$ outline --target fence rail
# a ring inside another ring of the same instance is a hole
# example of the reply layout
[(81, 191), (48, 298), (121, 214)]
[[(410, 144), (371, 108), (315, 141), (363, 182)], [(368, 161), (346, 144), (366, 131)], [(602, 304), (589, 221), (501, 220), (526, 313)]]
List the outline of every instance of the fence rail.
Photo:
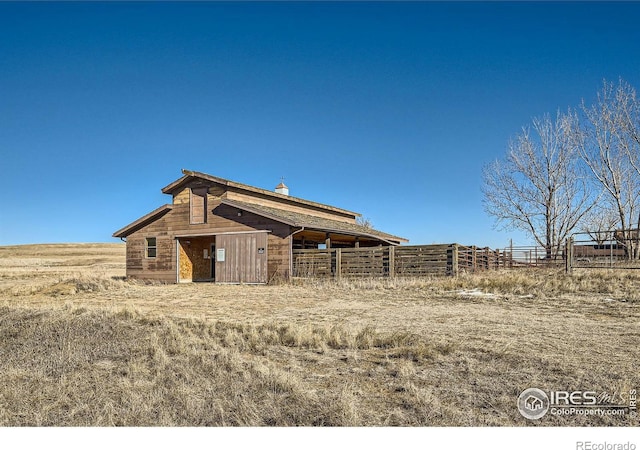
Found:
[(503, 267), (512, 269), (525, 268), (529, 268), (562, 267), (566, 266), (566, 249), (564, 245), (559, 249), (552, 249), (548, 252), (544, 247), (538, 246), (512, 246), (498, 250), (503, 261)]
[(638, 255), (638, 239), (636, 230), (628, 230), (626, 236), (619, 230), (613, 231), (602, 231), (587, 233), (576, 233), (569, 239), (570, 257), (570, 263), (569, 268), (598, 268), (621, 269), (640, 269), (640, 262)]
[(434, 275), (455, 275), (462, 272), (474, 272), (504, 268), (512, 268), (523, 264), (510, 258), (505, 251), (455, 244), (401, 246), (323, 249), (293, 249), (293, 277), (335, 278), (348, 277), (352, 278), (363, 277), (416, 277)]
[(544, 268), (564, 268), (568, 271), (580, 268), (640, 269), (640, 231), (628, 229), (626, 233), (618, 230), (604, 232), (575, 234), (561, 247), (548, 250), (539, 246), (511, 246), (494, 250), (487, 247), (466, 246), (455, 244), (322, 249), (293, 249), (293, 276), (306, 278), (377, 277), (415, 277), (435, 275), (453, 275), (501, 269)]

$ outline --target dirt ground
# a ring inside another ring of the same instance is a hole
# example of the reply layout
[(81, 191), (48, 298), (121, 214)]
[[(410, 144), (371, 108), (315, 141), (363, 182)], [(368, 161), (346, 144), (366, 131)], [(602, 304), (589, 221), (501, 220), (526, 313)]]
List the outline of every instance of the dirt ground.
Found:
[[(519, 415), (515, 402), (523, 390), (535, 386), (547, 392), (557, 390), (582, 391), (625, 395), (640, 388), (640, 304), (637, 297), (640, 280), (636, 274), (584, 273), (570, 277), (559, 272), (511, 273), (469, 275), (458, 278), (401, 280), (302, 281), (272, 286), (220, 285), (205, 283), (162, 285), (124, 280), (124, 244), (65, 244), (0, 247), (0, 305), (8, 315), (23, 311), (100, 313), (117, 314), (131, 310), (135, 322), (170, 319), (176, 323), (223, 324), (238, 330), (237, 343), (231, 345), (228, 336), (219, 343), (232, 349), (248, 361), (261, 361), (287, 375), (299, 391), (339, 397), (344, 407), (334, 421), (339, 425), (551, 425), (574, 426), (595, 425), (638, 426), (638, 418), (629, 414), (613, 417), (577, 415), (555, 416), (550, 414), (535, 422)], [(268, 342), (264, 335), (284, 326), (292, 336), (290, 344), (281, 339), (275, 344), (252, 346), (247, 342)], [(314, 408), (284, 424), (313, 424)], [(271, 424), (267, 419), (247, 420), (238, 424)], [(32, 423), (7, 416), (5, 424)]]

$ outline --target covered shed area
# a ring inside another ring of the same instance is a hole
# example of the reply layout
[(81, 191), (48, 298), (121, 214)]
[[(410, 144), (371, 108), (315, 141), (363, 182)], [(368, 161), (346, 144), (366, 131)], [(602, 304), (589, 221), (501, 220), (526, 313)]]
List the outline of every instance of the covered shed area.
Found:
[(377, 230), (354, 223), (315, 216), (294, 211), (290, 211), (234, 200), (222, 200), (223, 204), (273, 220), (283, 223), (292, 227), (291, 240), (292, 249), (333, 248), (347, 248), (368, 247), (384, 245), (398, 245), (403, 242), (407, 242), (406, 239), (388, 234)]

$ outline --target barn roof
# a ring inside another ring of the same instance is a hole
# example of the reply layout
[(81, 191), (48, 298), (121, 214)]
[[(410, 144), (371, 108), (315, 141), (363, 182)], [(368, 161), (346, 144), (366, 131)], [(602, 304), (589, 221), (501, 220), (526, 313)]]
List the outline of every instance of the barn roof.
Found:
[[(288, 210), (272, 206), (266, 206), (238, 200), (234, 200), (223, 197), (220, 203), (247, 211), (291, 226), (325, 232), (369, 238), (395, 245), (409, 240), (354, 223), (354, 219), (361, 214), (339, 208), (278, 193), (246, 185), (199, 172), (183, 170), (183, 177), (164, 187), (161, 192), (168, 194), (174, 194), (182, 189), (190, 182), (196, 179), (217, 183), (229, 187), (256, 194), (256, 200), (267, 197), (277, 199), (279, 203), (307, 206), (310, 211), (318, 209), (334, 213), (337, 217), (345, 216), (349, 218), (346, 222)], [(127, 236), (161, 217), (173, 208), (172, 204), (167, 204), (149, 213), (114, 233), (112, 237), (121, 238)]]
[(356, 217), (362, 216), (360, 213), (355, 212), (333, 206), (312, 201), (283, 194), (268, 190), (240, 183), (226, 179), (199, 172), (182, 169), (184, 176), (164, 187), (161, 191), (166, 194), (173, 194), (183, 188), (185, 184), (194, 179), (199, 179), (209, 181), (229, 187), (274, 199), (283, 202), (302, 205), (345, 215)]
[(390, 244), (398, 244), (401, 242), (408, 242), (407, 239), (356, 224), (339, 221), (281, 209), (234, 200), (222, 199), (221, 203), (230, 206), (250, 212), (288, 225), (327, 232), (340, 233), (345, 235), (366, 237), (384, 241)]
[(120, 238), (125, 237), (160, 217), (172, 209), (174, 205), (166, 204), (149, 213), (117, 231), (113, 233), (112, 237)]

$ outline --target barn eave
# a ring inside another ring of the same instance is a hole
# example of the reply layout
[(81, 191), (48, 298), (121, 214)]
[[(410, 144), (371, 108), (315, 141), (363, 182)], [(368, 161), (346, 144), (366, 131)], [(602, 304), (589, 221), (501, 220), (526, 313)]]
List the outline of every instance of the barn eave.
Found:
[(404, 242), (408, 242), (407, 239), (359, 225), (293, 212), (244, 202), (235, 200), (223, 199), (220, 203), (230, 206), (273, 220), (295, 227), (331, 233), (336, 233), (351, 236), (368, 238), (376, 240), (392, 245), (398, 245)]
[(169, 204), (166, 204), (143, 216), (135, 221), (115, 232), (111, 235), (116, 238), (122, 238), (126, 237), (139, 229), (161, 217), (168, 212), (173, 209), (173, 205)]

